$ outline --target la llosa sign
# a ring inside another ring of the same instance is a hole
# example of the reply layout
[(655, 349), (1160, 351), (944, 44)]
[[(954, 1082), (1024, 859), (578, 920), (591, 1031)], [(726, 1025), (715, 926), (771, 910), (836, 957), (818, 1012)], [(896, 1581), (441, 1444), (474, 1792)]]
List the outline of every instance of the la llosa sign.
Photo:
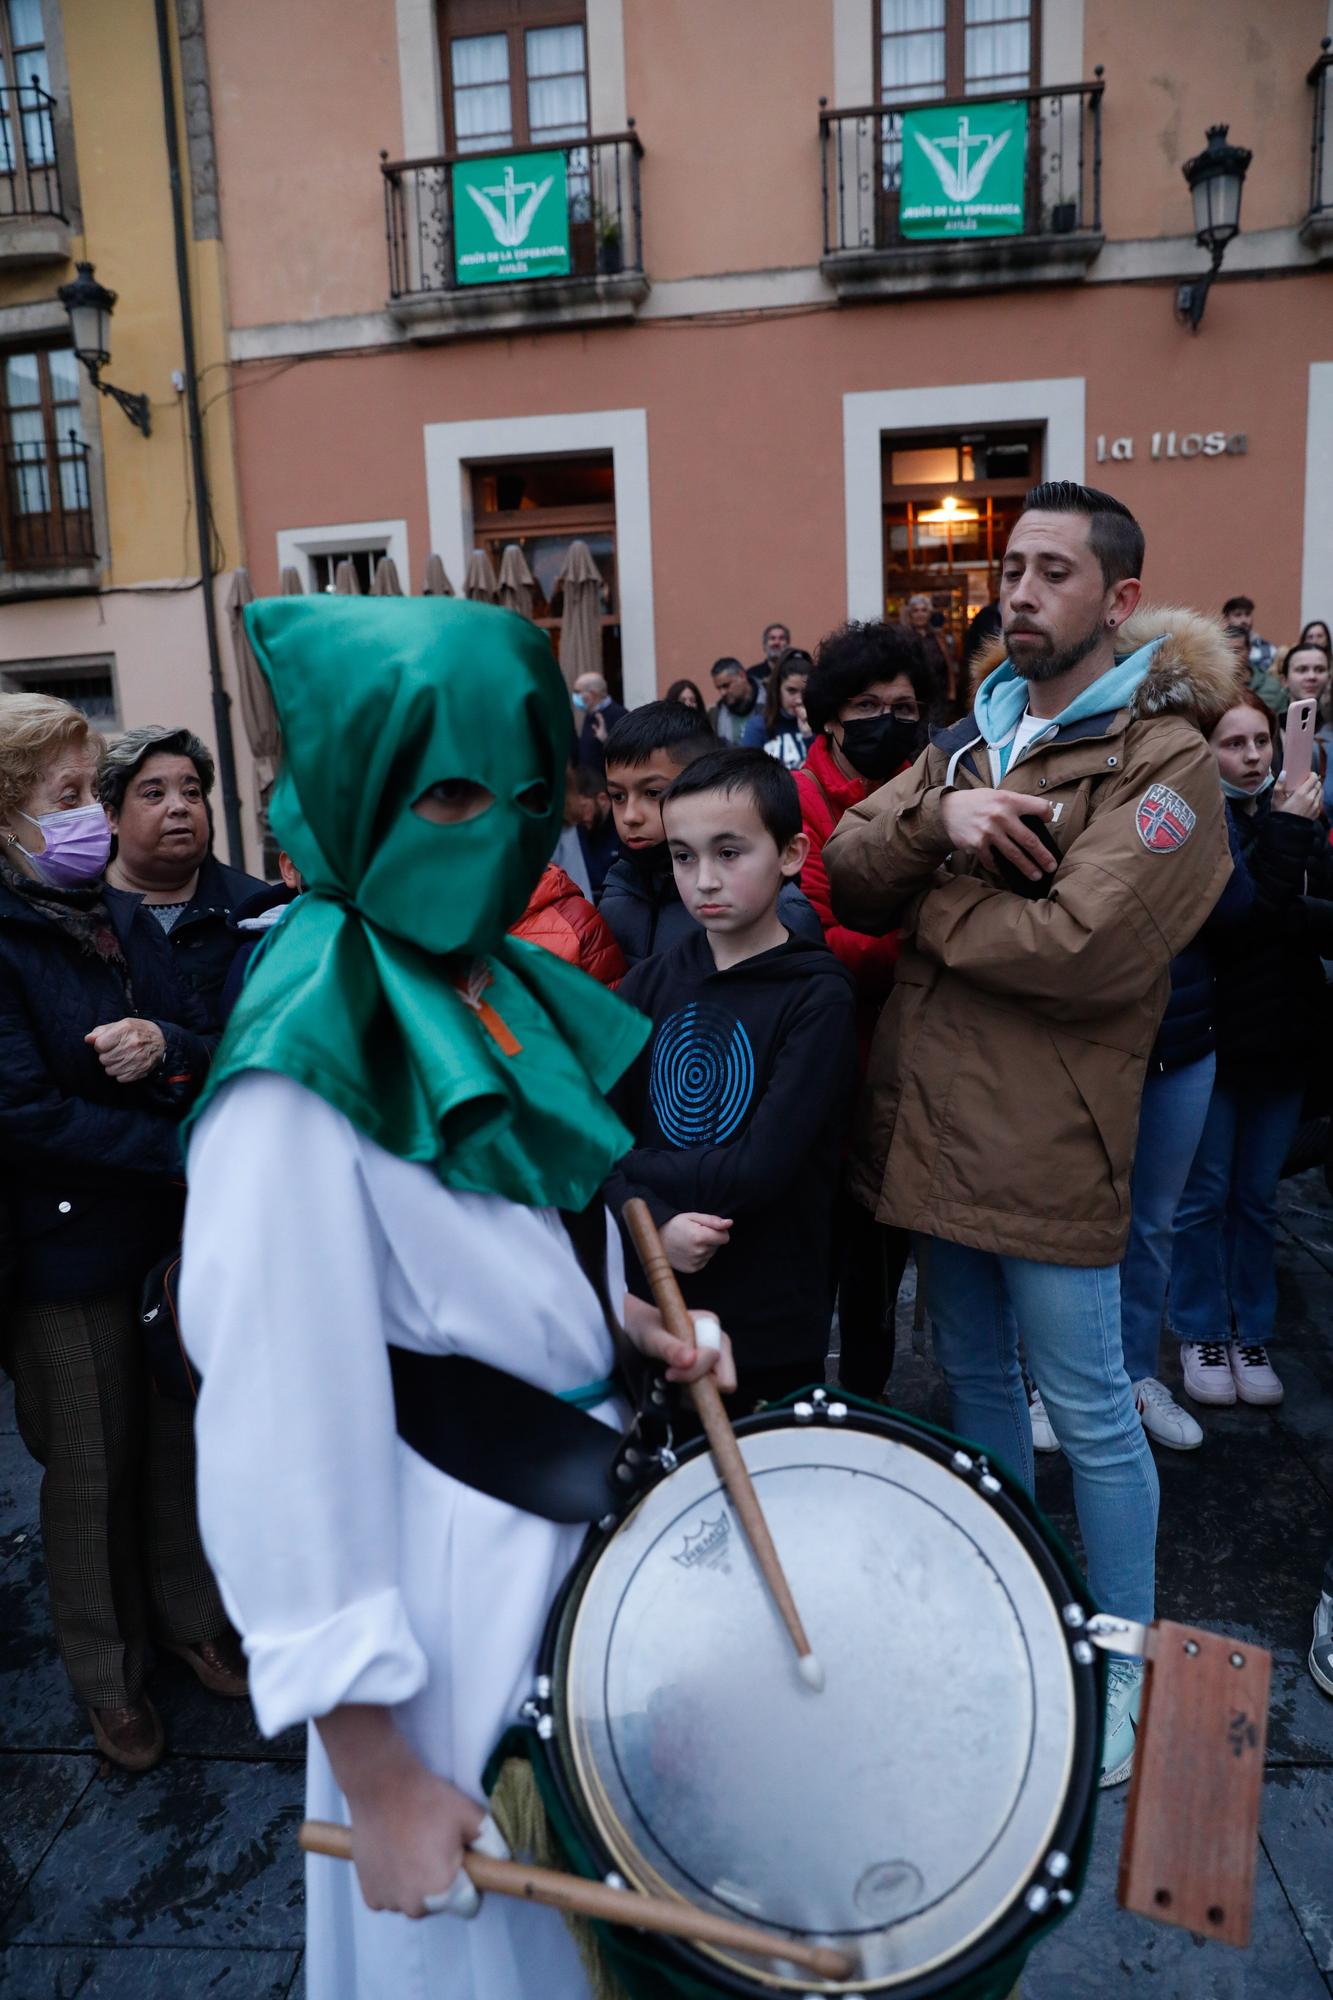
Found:
[[(1204, 457), (1213, 458), (1225, 455), (1244, 455), (1248, 450), (1247, 437), (1243, 432), (1229, 433), (1219, 430), (1178, 434), (1175, 430), (1152, 432), (1147, 455), (1151, 460)], [(1109, 440), (1105, 434), (1098, 434), (1096, 441), (1096, 459), (1098, 463), (1132, 461), (1136, 458), (1135, 439), (1131, 436), (1120, 436)]]

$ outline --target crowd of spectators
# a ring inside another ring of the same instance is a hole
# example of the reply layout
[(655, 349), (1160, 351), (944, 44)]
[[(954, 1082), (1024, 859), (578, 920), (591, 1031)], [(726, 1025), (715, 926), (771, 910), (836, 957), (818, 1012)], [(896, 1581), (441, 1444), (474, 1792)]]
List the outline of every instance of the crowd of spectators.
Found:
[[(1050, 638), (1054, 675), (1073, 673), (1048, 606), (1058, 594), (1017, 564), (960, 645), (927, 595), (909, 598), (898, 621), (849, 623), (806, 652), (773, 620), (754, 666), (731, 654), (630, 712), (596, 672), (572, 688), (573, 744), (557, 851), (512, 930), (622, 992), (675, 1037), (713, 1019), (747, 1086), (685, 1112), (650, 1045), (617, 1097), (635, 1140), (607, 1195), (645, 1194), (691, 1299), (726, 1309), (744, 1410), (822, 1373), (832, 1324), (842, 1387), (869, 1400), (891, 1396), (896, 1299), (915, 1240), (956, 1425), (1030, 1474), (1033, 1448), (1069, 1452), (1088, 1561), (1111, 1608), (1150, 1617), (1157, 1490), (1150, 1448), (1199, 1449), (1209, 1407), (1283, 1399), (1274, 1358), (1276, 1189), (1301, 1129), (1328, 1113), (1289, 1054), (1323, 1042), (1333, 947), (1333, 722), (1329, 624), (1314, 619), (1285, 647), (1255, 633), (1253, 601), (1234, 595), (1216, 619), (1136, 611), (1141, 557), (1115, 503), (1046, 494), (1024, 518), (1058, 521), (1101, 609), (1102, 675), (1050, 720), (1021, 704)], [(24, 1443), (43, 1466), (42, 1525), (54, 1627), (67, 1672), (102, 1753), (130, 1771), (156, 1762), (165, 1738), (146, 1686), (154, 1643), (180, 1655), (215, 1694), (243, 1696), (247, 1671), (195, 1527), (191, 1389), (156, 1369), (150, 1324), (171, 1311), (185, 1190), (180, 1134), (254, 957), (270, 948), (303, 882), (286, 854), (267, 883), (222, 863), (213, 851), (213, 756), (187, 728), (138, 727), (105, 744), (77, 708), (43, 695), (2, 695), (0, 704), (0, 1282), (6, 1298), (3, 1351)], [(1287, 781), (1280, 724), (1292, 701), (1318, 704), (1312, 773)], [(1050, 1146), (1027, 1188), (1005, 1187), (996, 1131), (1011, 1126)], [(922, 1207), (896, 1163), (930, 1154), (955, 1190)], [(1079, 1374), (1070, 1316), (1114, 1321), (1114, 1340)], [(1310, 1669), (1333, 1694), (1333, 1595), (1323, 1592)], [(1002, 1220), (1014, 1200), (1061, 1250), (1041, 1252)], [(1129, 1238), (1094, 1219), (1126, 1184)], [(1043, 759), (1039, 791), (1003, 787), (1011, 766)], [(1162, 1341), (1179, 1342), (1181, 1395), (1163, 1380)], [(1085, 746), (1122, 732), (1125, 746), (1093, 771)], [(1022, 1103), (1053, 1062), (1043, 1120)], [(952, 1104), (947, 1140), (922, 1083)], [(1069, 1021), (1114, 1016), (1103, 1043)], [(1137, 986), (1116, 967), (1143, 943)], [(1045, 842), (1013, 817), (1036, 804)]]

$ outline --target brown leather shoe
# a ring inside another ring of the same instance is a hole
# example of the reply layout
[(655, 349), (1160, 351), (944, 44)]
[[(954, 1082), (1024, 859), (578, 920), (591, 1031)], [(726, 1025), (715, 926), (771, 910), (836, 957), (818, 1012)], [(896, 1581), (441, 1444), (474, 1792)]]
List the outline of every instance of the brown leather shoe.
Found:
[(167, 1644), (166, 1649), (187, 1663), (203, 1686), (215, 1693), (228, 1698), (248, 1698), (248, 1665), (239, 1643), (232, 1634), (228, 1633), (215, 1638), (190, 1645)]
[(151, 1769), (161, 1760), (165, 1747), (165, 1731), (160, 1717), (150, 1700), (145, 1697), (121, 1708), (88, 1708), (96, 1745), (104, 1757), (126, 1771), (138, 1773)]

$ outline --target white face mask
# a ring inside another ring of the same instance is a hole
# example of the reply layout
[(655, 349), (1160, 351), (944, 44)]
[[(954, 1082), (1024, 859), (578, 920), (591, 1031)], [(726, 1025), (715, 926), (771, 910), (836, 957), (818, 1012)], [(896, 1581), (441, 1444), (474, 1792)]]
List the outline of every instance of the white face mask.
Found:
[(110, 853), (111, 830), (102, 805), (95, 803), (88, 806), (54, 811), (34, 817), (22, 812), (20, 816), (42, 832), (45, 846), (39, 854), (24, 853), (28, 863), (40, 881), (57, 888), (82, 886), (103, 876)]

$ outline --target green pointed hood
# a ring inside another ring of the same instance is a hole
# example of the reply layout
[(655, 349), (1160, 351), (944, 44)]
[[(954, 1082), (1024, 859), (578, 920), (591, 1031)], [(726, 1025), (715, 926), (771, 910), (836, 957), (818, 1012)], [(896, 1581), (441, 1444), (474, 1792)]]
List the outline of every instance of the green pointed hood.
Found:
[[(249, 1069), (278, 1070), (320, 1094), (388, 1152), (430, 1165), (448, 1187), (496, 1193), (524, 1204), (583, 1208), (631, 1139), (602, 1096), (644, 1045), (650, 1023), (578, 970), (509, 935), (559, 837), (572, 725), (567, 692), (545, 635), (510, 612), (461, 600), (321, 597), (263, 600), (246, 609), (246, 629), (277, 706), (284, 754), (269, 813), (273, 831), (307, 885), (254, 961), (195, 1116), (227, 1079)], [(430, 789), (452, 779), (486, 787), (492, 801), (475, 819), (435, 825), (412, 809)]]

